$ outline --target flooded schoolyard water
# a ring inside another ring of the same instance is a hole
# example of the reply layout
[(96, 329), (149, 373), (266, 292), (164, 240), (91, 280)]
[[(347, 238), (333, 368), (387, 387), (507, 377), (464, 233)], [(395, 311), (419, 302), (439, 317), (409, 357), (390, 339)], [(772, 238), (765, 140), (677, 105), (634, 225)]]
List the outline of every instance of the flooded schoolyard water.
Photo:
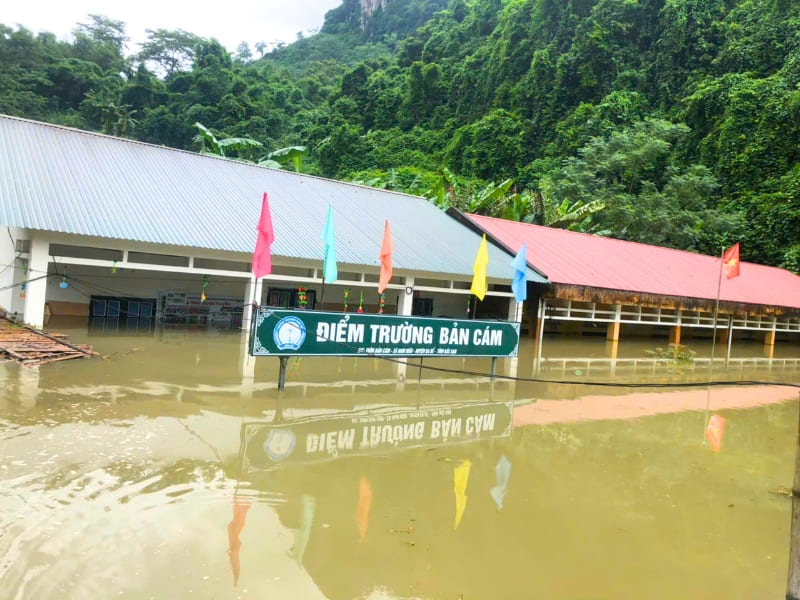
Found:
[[(258, 358), (253, 380), (242, 376), (240, 335), (232, 333), (157, 330), (151, 335), (99, 335), (79, 323), (50, 324), (78, 343), (90, 342), (101, 357), (28, 368), (5, 362), (0, 371), (0, 599), (181, 598), (476, 599), (775, 598), (785, 593), (789, 541), (790, 497), (798, 422), (797, 389), (772, 385), (701, 389), (589, 387), (583, 381), (677, 382), (707, 378), (707, 366), (675, 363), (629, 365), (622, 359), (648, 357), (646, 350), (665, 342), (645, 340), (619, 344), (619, 364), (609, 363), (604, 339), (546, 339), (541, 378), (573, 383), (510, 383), (443, 371), (424, 371), (373, 358), (291, 359), (285, 393), (276, 392), (278, 359)], [(717, 368), (714, 378), (799, 382), (797, 366), (754, 363)], [(526, 338), (518, 361), (500, 361), (497, 373), (532, 377), (534, 350)], [(456, 371), (489, 372), (489, 359), (442, 359), (424, 364)], [(703, 437), (711, 414), (725, 417), (724, 435), (717, 453)], [(734, 358), (761, 357), (761, 346), (736, 344)], [(774, 354), (778, 359), (800, 355), (797, 346), (781, 345)], [(592, 361), (565, 361), (576, 354)]]

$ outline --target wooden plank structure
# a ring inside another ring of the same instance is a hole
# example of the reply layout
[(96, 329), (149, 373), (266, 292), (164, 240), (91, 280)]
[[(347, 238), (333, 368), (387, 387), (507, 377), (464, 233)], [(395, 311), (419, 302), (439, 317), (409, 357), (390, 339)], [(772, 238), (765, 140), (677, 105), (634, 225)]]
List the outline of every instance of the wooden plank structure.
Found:
[(13, 359), (25, 366), (33, 366), (47, 363), (80, 358), (89, 358), (95, 355), (90, 346), (86, 345), (74, 345), (69, 343), (63, 334), (53, 333), (47, 333), (17, 322), (0, 313), (0, 358)]

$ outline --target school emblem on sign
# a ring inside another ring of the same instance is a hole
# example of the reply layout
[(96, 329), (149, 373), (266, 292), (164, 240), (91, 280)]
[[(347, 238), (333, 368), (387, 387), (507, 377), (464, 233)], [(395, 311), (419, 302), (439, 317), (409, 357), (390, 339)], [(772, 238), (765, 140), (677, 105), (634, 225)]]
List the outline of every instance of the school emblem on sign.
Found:
[(306, 327), (302, 320), (294, 316), (287, 316), (278, 321), (274, 329), (273, 336), (275, 344), (279, 350), (298, 350), (304, 342), (306, 338)]
[(294, 450), (296, 443), (296, 437), (291, 429), (286, 428), (282, 429), (274, 429), (270, 431), (266, 439), (263, 443), (263, 449), (272, 461), (277, 462), (286, 458), (291, 455)]

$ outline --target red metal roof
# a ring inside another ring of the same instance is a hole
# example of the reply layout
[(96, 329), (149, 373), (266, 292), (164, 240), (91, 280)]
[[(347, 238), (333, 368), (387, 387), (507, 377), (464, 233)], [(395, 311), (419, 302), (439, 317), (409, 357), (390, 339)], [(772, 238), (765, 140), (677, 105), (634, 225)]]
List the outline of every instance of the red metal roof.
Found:
[[(557, 283), (674, 296), (708, 299), (716, 299), (720, 268), (720, 258), (695, 253), (489, 217), (469, 214), (468, 218), (487, 233), (516, 253), (525, 242), (528, 264), (546, 275), (552, 283)], [(722, 301), (800, 308), (800, 278), (787, 270), (742, 261), (739, 278), (726, 279), (723, 274), (720, 295)], [(742, 257), (746, 257), (746, 249), (742, 249)]]

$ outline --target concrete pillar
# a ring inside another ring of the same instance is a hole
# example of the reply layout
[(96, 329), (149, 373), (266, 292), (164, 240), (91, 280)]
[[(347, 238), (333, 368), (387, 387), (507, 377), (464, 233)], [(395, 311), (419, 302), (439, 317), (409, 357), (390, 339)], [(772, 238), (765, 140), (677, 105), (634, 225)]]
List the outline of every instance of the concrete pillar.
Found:
[[(398, 301), (397, 315), (410, 316), (413, 310), (413, 295), (414, 277), (405, 277), (405, 289), (401, 291)], [(399, 359), (396, 365), (396, 369), (397, 391), (404, 391), (407, 374), (407, 369), (408, 363), (407, 359)]]
[(401, 291), (398, 303), (398, 315), (409, 316), (412, 314), (413, 306), (413, 297), (414, 277), (405, 277), (405, 290)]
[(252, 380), (254, 379), (256, 358), (250, 354), (250, 336), (249, 331), (243, 330), (240, 338), (239, 355), (239, 365), (242, 378), (242, 390), (248, 389), (252, 390)]
[(515, 299), (511, 298), (509, 301), (508, 316), (507, 320), (510, 322), (521, 322), (523, 314), (523, 303), (518, 303)]
[(13, 287), (16, 268), (16, 249), (10, 236), (4, 231), (0, 230), (0, 248), (0, 308), (13, 314), (13, 299), (15, 295), (19, 293), (19, 289)]
[(25, 288), (24, 311), (24, 321), (33, 327), (42, 328), (44, 324), (44, 312), (47, 288), (47, 273), (49, 258), (49, 242), (39, 237), (35, 237), (31, 240), (30, 249), (30, 256), (27, 275), (27, 280), (36, 279), (26, 284)]
[(250, 327), (253, 316), (252, 302), (255, 302), (260, 305), (262, 299), (263, 279), (256, 280), (253, 276), (246, 282), (243, 304), (245, 305), (243, 310), (242, 329), (248, 331)]
[(619, 341), (621, 313), (621, 305), (617, 304), (615, 310), (615, 321), (609, 324), (607, 330), (607, 340), (612, 341)]

